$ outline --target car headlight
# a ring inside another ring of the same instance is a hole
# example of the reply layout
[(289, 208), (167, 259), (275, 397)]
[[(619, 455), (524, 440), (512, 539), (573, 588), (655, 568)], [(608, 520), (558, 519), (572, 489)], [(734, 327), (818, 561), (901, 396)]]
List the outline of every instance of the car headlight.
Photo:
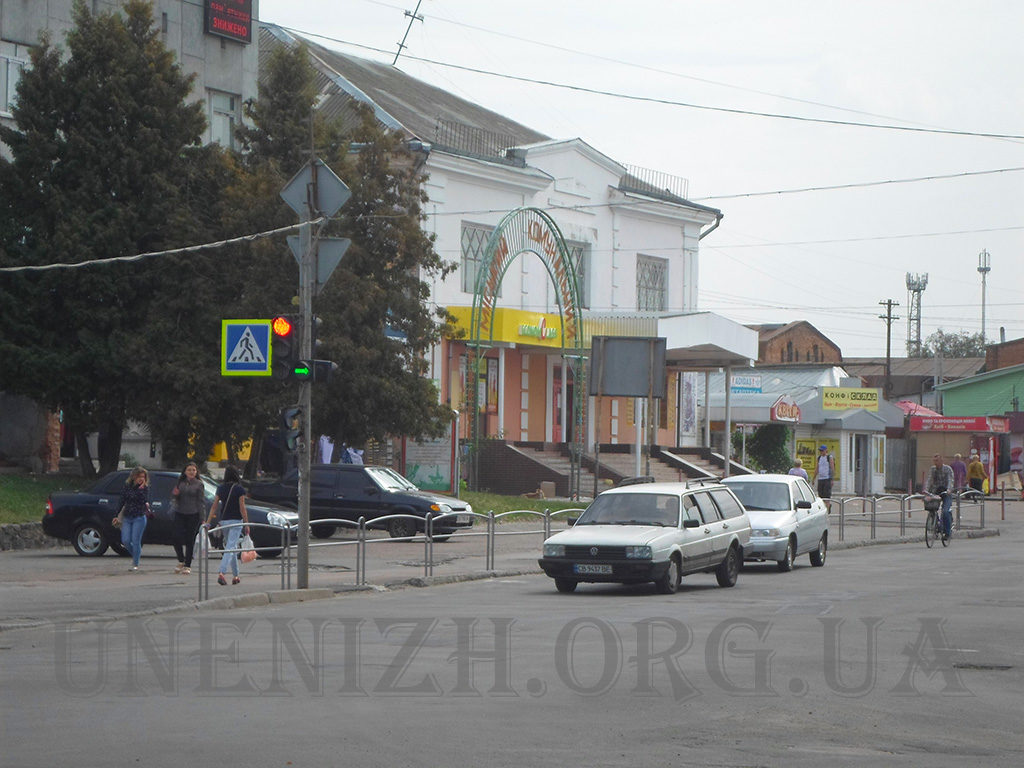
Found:
[(289, 527), (288, 519), (282, 514), (275, 512), (268, 512), (266, 518), (268, 524), (279, 527)]
[(472, 514), (473, 510), (471, 504), (467, 503), (465, 506), (465, 512), (468, 513)]
[(565, 556), (565, 546), (560, 544), (549, 544), (545, 543), (543, 549), (543, 556), (546, 557), (559, 558)]
[(650, 546), (646, 545), (640, 546), (625, 546), (625, 555), (627, 559), (652, 559), (652, 551)]
[(779, 528), (767, 528), (763, 529), (752, 529), (752, 535), (761, 537), (778, 538), (781, 534)]
[(441, 514), (446, 514), (451, 512), (452, 508), (448, 504), (444, 503), (439, 504), (435, 503), (430, 505), (431, 511)]

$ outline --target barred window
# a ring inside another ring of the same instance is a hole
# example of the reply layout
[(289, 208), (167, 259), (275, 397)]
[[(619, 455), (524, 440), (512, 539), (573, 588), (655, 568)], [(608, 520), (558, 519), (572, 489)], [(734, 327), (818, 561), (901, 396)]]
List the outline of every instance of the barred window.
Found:
[[(477, 277), (488, 241), (493, 231), (493, 227), (488, 227), (463, 223), (461, 233), (461, 254), (462, 262), (461, 277), (462, 291), (468, 293), (475, 293)], [(501, 289), (499, 284), (498, 295), (501, 296)]]
[(637, 311), (665, 311), (667, 303), (667, 284), (668, 260), (637, 254), (636, 280), (637, 306)]
[(582, 308), (589, 308), (590, 304), (589, 275), (589, 267), (590, 255), (586, 243), (568, 242), (566, 244), (571, 262), (576, 270), (580, 303)]

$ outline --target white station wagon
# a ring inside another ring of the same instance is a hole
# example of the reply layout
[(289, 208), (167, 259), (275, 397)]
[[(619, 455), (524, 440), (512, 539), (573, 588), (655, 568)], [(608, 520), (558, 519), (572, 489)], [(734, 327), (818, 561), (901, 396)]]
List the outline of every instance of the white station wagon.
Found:
[(717, 482), (657, 483), (627, 486), (606, 491), (595, 499), (570, 529), (558, 533), (545, 540), (539, 564), (561, 592), (573, 592), (579, 582), (654, 583), (661, 593), (676, 593), (683, 575), (701, 572), (715, 572), (719, 585), (727, 588), (735, 585), (751, 531), (745, 510), (730, 490)]

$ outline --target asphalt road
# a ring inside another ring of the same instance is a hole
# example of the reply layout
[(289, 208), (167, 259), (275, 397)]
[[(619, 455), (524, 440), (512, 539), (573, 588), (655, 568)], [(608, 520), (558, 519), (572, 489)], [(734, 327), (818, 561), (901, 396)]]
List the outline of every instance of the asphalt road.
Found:
[[(735, 589), (720, 589), (712, 575), (688, 576), (677, 596), (657, 595), (651, 587), (584, 585), (573, 595), (558, 594), (544, 576), (524, 575), (419, 588), (350, 593), (317, 601), (224, 610), (195, 608), (92, 623), (64, 623), (0, 632), (0, 766), (201, 765), (239, 762), (252, 766), (657, 766), (880, 765), (961, 766), (970, 760), (987, 766), (1020, 766), (1024, 754), (1019, 695), (1024, 688), (1024, 579), (1021, 572), (1022, 516), (1015, 509), (995, 537), (955, 540), (950, 548), (926, 549), (922, 542), (833, 550), (824, 569), (810, 568), (803, 557), (793, 572), (781, 575), (772, 565), (745, 568)], [(119, 568), (102, 577), (113, 593), (129, 577)]]

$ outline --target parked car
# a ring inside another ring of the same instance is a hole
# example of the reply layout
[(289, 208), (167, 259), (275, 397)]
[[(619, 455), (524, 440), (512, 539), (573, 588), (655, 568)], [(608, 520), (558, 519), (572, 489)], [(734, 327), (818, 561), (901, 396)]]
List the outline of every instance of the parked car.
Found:
[(820, 567), (825, 564), (828, 545), (828, 506), (816, 494), (807, 481), (800, 477), (780, 474), (762, 474), (758, 475), (740, 475), (724, 478), (722, 482), (731, 489), (744, 505), (751, 523), (752, 531), (750, 545), (745, 551), (745, 559), (753, 561), (776, 561), (780, 571), (791, 571), (797, 556), (808, 552), (812, 566)]
[[(111, 547), (119, 554), (127, 554), (121, 544), (120, 531), (110, 524), (117, 513), (129, 470), (120, 470), (106, 475), (85, 492), (60, 492), (49, 495), (42, 525), (45, 533), (56, 538), (70, 541), (80, 556), (101, 556)], [(151, 518), (146, 527), (143, 539), (144, 544), (169, 545), (173, 543), (172, 527), (171, 492), (179, 477), (179, 472), (168, 470), (149, 471)], [(289, 528), (289, 541), (297, 540), (298, 515), (292, 510), (272, 504), (247, 499), (246, 504), (250, 522), (268, 524), (279, 528)], [(280, 553), (281, 535), (279, 530), (253, 525), (250, 532), (260, 557), (277, 557)], [(212, 504), (218, 484), (212, 478), (200, 475), (204, 484), (207, 508)], [(217, 544), (218, 537), (212, 534), (211, 539)]]
[(655, 583), (659, 593), (676, 593), (682, 576), (699, 572), (715, 573), (720, 586), (731, 587), (735, 585), (750, 535), (750, 525), (743, 507), (727, 486), (705, 482), (700, 484), (658, 483), (630, 485), (605, 491), (591, 503), (571, 528), (553, 535), (544, 542), (540, 566), (553, 579), (559, 592), (573, 592), (579, 582)]
[[(388, 467), (368, 465), (340, 464), (321, 464), (310, 467), (310, 521), (335, 519), (357, 521), (361, 516), (369, 520), (390, 515), (409, 515), (420, 519), (398, 517), (380, 524), (393, 538), (409, 537), (425, 530), (425, 518), (428, 513), (436, 516), (447, 515), (431, 526), (436, 540), (444, 540), (451, 534), (472, 525), (472, 506), (464, 501), (421, 490), (406, 478)], [(252, 498), (273, 502), (293, 508), (298, 504), (298, 470), (291, 470), (278, 481), (257, 482), (250, 485), (249, 494)], [(337, 528), (336, 524), (313, 522), (312, 534), (320, 539), (330, 537)]]

